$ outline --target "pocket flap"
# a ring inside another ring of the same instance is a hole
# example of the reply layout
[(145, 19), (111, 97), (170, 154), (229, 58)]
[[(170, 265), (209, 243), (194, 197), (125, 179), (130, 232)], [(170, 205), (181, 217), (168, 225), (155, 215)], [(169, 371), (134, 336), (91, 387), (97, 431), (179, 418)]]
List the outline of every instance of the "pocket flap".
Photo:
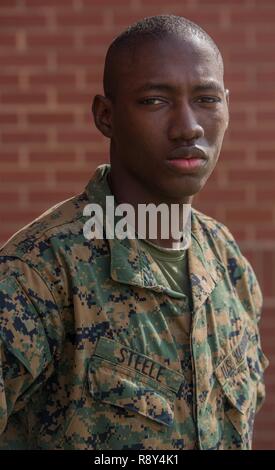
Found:
[(174, 417), (173, 404), (175, 397), (172, 393), (163, 389), (157, 385), (153, 386), (152, 382), (144, 380), (140, 375), (134, 371), (113, 364), (105, 359), (99, 357), (93, 356), (91, 360), (88, 373), (90, 393), (95, 399), (142, 415), (166, 426), (172, 426)]
[(46, 367), (51, 362), (52, 358), (47, 338), (41, 321), (33, 304), (14, 277), (0, 280), (0, 340), (2, 340), (6, 347), (25, 367), (29, 371), (33, 378), (36, 378)]
[(135, 373), (137, 377), (152, 383), (153, 386), (161, 387), (177, 393), (181, 386), (184, 379), (183, 375), (176, 371), (152, 359), (144, 354), (134, 350), (116, 341), (106, 337), (100, 337), (97, 343), (94, 355), (105, 359), (110, 362), (115, 366), (120, 366), (123, 368)]

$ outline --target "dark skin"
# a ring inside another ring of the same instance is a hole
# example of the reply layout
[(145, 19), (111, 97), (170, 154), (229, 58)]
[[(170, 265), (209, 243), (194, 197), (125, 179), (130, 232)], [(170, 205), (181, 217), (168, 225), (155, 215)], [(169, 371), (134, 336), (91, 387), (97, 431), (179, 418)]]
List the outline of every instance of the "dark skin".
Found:
[[(145, 42), (130, 53), (126, 51), (121, 53), (113, 69), (115, 88), (115, 94), (111, 99), (97, 94), (94, 99), (93, 110), (95, 124), (102, 133), (111, 140), (110, 151), (111, 169), (109, 182), (117, 201), (130, 203), (136, 208), (139, 203), (170, 204), (191, 203), (194, 195), (202, 189), (217, 163), (228, 122), (228, 91), (224, 87), (221, 63), (216, 54), (206, 41), (196, 38), (187, 41), (177, 37)], [(169, 164), (177, 151), (177, 158), (182, 148), (192, 150), (194, 147), (203, 153), (202, 165), (195, 171), (181, 171)], [(163, 246), (171, 246), (173, 240), (162, 240), (158, 237), (158, 243)]]

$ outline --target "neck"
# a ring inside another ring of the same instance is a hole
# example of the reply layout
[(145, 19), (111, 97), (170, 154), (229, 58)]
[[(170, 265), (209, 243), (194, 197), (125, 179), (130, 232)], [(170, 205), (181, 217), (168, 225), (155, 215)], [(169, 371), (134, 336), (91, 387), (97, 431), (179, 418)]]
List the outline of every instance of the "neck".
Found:
[[(156, 232), (153, 239), (149, 233), (150, 221), (148, 216), (149, 221), (146, 225), (145, 234), (145, 239), (150, 241), (155, 244), (165, 248), (173, 248), (180, 247), (182, 243), (182, 235), (190, 228), (187, 222), (191, 207), (192, 196), (183, 197), (182, 199), (169, 197), (164, 199), (162, 195), (154, 194), (146, 188), (141, 188), (134, 178), (131, 182), (128, 176), (124, 178), (120, 173), (118, 177), (112, 166), (107, 178), (111, 191), (115, 198), (117, 204), (127, 203), (133, 207), (135, 215), (134, 225), (137, 229), (136, 232), (141, 232), (138, 229), (140, 223), (139, 212), (139, 208), (141, 204), (145, 205), (152, 204), (156, 207), (163, 203), (168, 208), (169, 219), (164, 219), (164, 227), (166, 221), (169, 225), (164, 239), (163, 234), (163, 220), (158, 216), (156, 220)], [(177, 205), (178, 210), (174, 212), (175, 216), (172, 220), (176, 222), (173, 227), (169, 222), (171, 219), (171, 205)], [(121, 181), (127, 181), (127, 184), (121, 184)]]

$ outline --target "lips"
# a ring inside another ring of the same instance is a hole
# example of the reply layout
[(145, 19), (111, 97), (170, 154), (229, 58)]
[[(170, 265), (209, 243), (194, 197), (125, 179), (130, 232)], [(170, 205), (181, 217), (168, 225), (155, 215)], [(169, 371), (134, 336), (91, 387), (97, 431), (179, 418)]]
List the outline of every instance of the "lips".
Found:
[(207, 158), (206, 154), (203, 149), (197, 146), (183, 146), (177, 148), (170, 154), (169, 159), (170, 160), (183, 159), (193, 159), (191, 158), (198, 159), (205, 159)]
[(203, 149), (197, 146), (185, 146), (176, 148), (169, 156), (166, 162), (168, 166), (173, 172), (187, 173), (197, 173), (199, 174), (206, 165), (207, 161), (207, 156)]

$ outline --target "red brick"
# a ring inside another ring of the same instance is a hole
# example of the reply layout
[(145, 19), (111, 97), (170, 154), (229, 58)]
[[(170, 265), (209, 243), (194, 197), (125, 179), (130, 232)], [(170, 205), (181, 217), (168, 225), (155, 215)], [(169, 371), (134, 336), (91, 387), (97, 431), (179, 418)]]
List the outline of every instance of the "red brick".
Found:
[(59, 142), (64, 143), (68, 142), (69, 143), (81, 143), (79, 144), (86, 143), (92, 143), (93, 141), (93, 135), (95, 131), (94, 130), (91, 125), (91, 131), (79, 131), (75, 130), (58, 132), (57, 138)]
[(0, 247), (2, 247), (9, 239), (15, 232), (15, 229), (12, 228), (8, 229), (9, 225), (10, 224), (5, 224), (7, 225), (7, 229), (1, 233), (0, 243)]
[(26, 104), (26, 105), (37, 104), (41, 105), (46, 103), (46, 94), (43, 92), (5, 92), (2, 96), (2, 97), (0, 101), (5, 104), (15, 105)]
[(67, 164), (71, 164), (75, 162), (75, 156), (74, 152), (66, 151), (62, 151), (56, 150), (58, 151), (43, 150), (45, 151), (34, 151), (30, 152), (29, 157), (30, 163), (31, 165), (36, 164), (51, 164), (58, 163)]
[(7, 132), (7, 131), (2, 133), (1, 139), (4, 144), (12, 144), (17, 145), (31, 143), (45, 143), (47, 140), (47, 134), (44, 132), (22, 131), (14, 132)]
[(1, 205), (12, 204), (18, 204), (19, 202), (19, 193), (15, 191), (5, 191), (1, 189), (0, 190), (0, 207)]
[(51, 85), (55, 87), (59, 85), (63, 87), (70, 87), (70, 88), (74, 86), (76, 82), (76, 76), (72, 73), (63, 73), (56, 71), (52, 72), (46, 71), (43, 73), (32, 73), (29, 78), (30, 85), (36, 87), (43, 87), (44, 90), (45, 85)]
[(260, 188), (256, 189), (256, 200), (257, 200), (259, 204), (265, 203), (270, 203), (274, 205), (275, 197), (275, 187), (274, 189), (268, 188)]
[[(247, 83), (247, 79), (243, 81), (232, 81), (231, 83), (227, 81), (225, 82), (225, 86), (228, 90), (229, 88), (230, 96), (230, 106), (229, 104), (230, 116), (232, 111), (235, 109), (240, 109), (240, 101), (244, 101), (244, 96), (247, 92), (248, 87)], [(235, 95), (239, 95), (237, 99)], [(242, 106), (243, 111), (245, 111), (245, 108), (244, 110)]]
[[(221, 4), (227, 2), (221, 2), (221, 0), (196, 0), (196, 8), (206, 8), (217, 7), (215, 8), (221, 7)], [(242, 0), (242, 2), (241, 4), (239, 0), (230, 0), (230, 6), (241, 8), (246, 5), (247, 5), (247, 0)], [(248, 0), (249, 3), (251, 1), (249, 0)], [(145, 1), (147, 0), (143, 0)]]
[(123, 6), (129, 8), (129, 0), (116, 0), (114, 5), (114, 0), (82, 0), (82, 5), (85, 9), (86, 10), (90, 8), (90, 7), (93, 8), (98, 6), (101, 7), (115, 7), (115, 8)]
[(252, 129), (245, 128), (238, 126), (235, 127), (231, 127), (229, 131), (230, 139), (233, 139), (235, 141), (245, 141), (249, 142), (258, 143), (263, 141), (263, 139), (266, 141), (275, 142), (275, 136), (274, 129), (270, 128), (250, 128)]
[(258, 150), (256, 153), (256, 157), (259, 162), (262, 161), (274, 161), (275, 154), (274, 150)]
[(239, 228), (237, 224), (234, 224), (234, 228), (233, 233), (234, 231), (234, 237), (238, 244), (246, 240), (247, 238), (247, 234), (245, 229), (244, 231), (243, 227), (241, 228)]
[[(266, 380), (267, 385), (268, 393), (272, 394), (274, 397), (275, 391), (275, 387), (274, 376), (272, 373), (272, 382), (271, 380), (268, 384)], [(270, 356), (274, 350), (274, 346), (270, 345), (270, 347), (265, 347), (265, 353), (269, 358)], [(265, 418), (265, 429), (267, 429), (267, 425), (271, 423), (267, 423)], [(274, 422), (274, 418), (273, 416), (273, 420)]]
[(12, 54), (0, 55), (0, 66), (2, 67), (6, 67), (10, 66), (14, 67), (19, 66), (25, 67), (29, 66), (36, 67), (41, 67), (46, 66), (47, 62), (47, 58), (45, 55), (30, 53), (32, 54), (23, 54), (20, 53), (16, 54)]
[(239, 149), (227, 149), (225, 148), (221, 150), (220, 159), (221, 160), (219, 160), (222, 165), (232, 161), (244, 162), (246, 159), (246, 154), (245, 150)]
[(13, 185), (22, 184), (22, 185), (26, 184), (33, 183), (37, 184), (38, 183), (42, 184), (46, 182), (46, 173), (41, 171), (40, 172), (34, 171), (25, 170), (9, 171), (11, 170), (5, 171), (2, 168), (0, 175), (0, 183), (3, 184), (9, 184)]
[(53, 113), (48, 112), (40, 113), (39, 112), (35, 113), (36, 112), (27, 114), (27, 119), (29, 123), (35, 126), (38, 125), (45, 125), (52, 126), (58, 124), (70, 124), (74, 123), (75, 119), (73, 114), (71, 113), (61, 113), (57, 111)]
[(84, 53), (78, 52), (63, 53), (57, 54), (57, 62), (58, 66), (86, 66), (93, 67), (94, 60), (97, 58), (98, 61), (102, 61), (102, 65), (105, 57), (106, 50), (102, 48), (102, 50), (98, 49)]
[(266, 425), (268, 422), (268, 424), (272, 423), (275, 424), (275, 420), (273, 412), (269, 412), (269, 413), (263, 408), (261, 412), (262, 416), (262, 419), (264, 419)]
[(254, 450), (274, 450), (275, 448), (275, 442), (273, 438), (268, 439), (261, 441), (260, 439), (261, 435), (259, 432), (259, 444), (257, 440), (254, 441), (255, 443), (252, 448)]
[(63, 104), (70, 104), (70, 105), (75, 104), (84, 105), (82, 104), (89, 106), (89, 103), (92, 103), (93, 96), (89, 93), (82, 92), (78, 92), (72, 91), (74, 92), (59, 92), (58, 95), (58, 103)]
[(256, 228), (255, 234), (257, 239), (262, 240), (270, 240), (274, 241), (275, 239), (275, 227), (270, 227), (270, 226), (268, 227), (262, 227)]
[(103, 12), (98, 12), (88, 13), (84, 11), (82, 12), (69, 12), (61, 13), (57, 14), (57, 23), (58, 27), (90, 27), (93, 25), (99, 26), (99, 25), (103, 24)]
[[(260, 324), (260, 331), (262, 335), (263, 339), (263, 346), (265, 345), (266, 339), (267, 338), (274, 337), (275, 333), (275, 326), (272, 318), (270, 318), (270, 322), (265, 323), (266, 317), (267, 317), (267, 313), (265, 312), (262, 313)], [(273, 312), (269, 315), (271, 316), (272, 315), (273, 317)], [(263, 281), (261, 284), (263, 288)], [(274, 274), (273, 277), (274, 279)]]
[(241, 110), (239, 109), (237, 110), (231, 107), (230, 110), (230, 128), (234, 128), (234, 127), (238, 128), (239, 126), (239, 122), (242, 122), (243, 127), (247, 122), (247, 117), (248, 115), (245, 109)]
[(47, 7), (52, 7), (56, 8), (61, 7), (66, 7), (66, 9), (70, 9), (73, 5), (73, 0), (25, 0), (25, 3), (27, 7), (36, 8)]
[(226, 31), (225, 30), (221, 30), (216, 33), (215, 34), (213, 38), (222, 50), (235, 48), (235, 47), (245, 43), (246, 37), (246, 33), (244, 29), (232, 31), (232, 29)]
[(230, 202), (237, 203), (235, 202), (243, 203), (245, 199), (245, 189), (232, 190), (230, 189), (219, 189), (215, 188), (209, 189), (207, 187), (204, 191), (202, 196), (203, 200), (207, 203), (212, 203), (217, 204), (217, 198), (224, 204), (232, 203)]
[[(257, 122), (258, 122), (262, 125), (264, 120), (265, 121), (266, 121), (272, 125), (275, 119), (275, 110), (273, 109), (269, 109), (271, 110), (260, 110), (256, 112), (256, 116)], [(275, 74), (274, 76), (274, 82), (275, 80)]]
[(236, 69), (236, 68), (225, 67), (225, 72), (224, 77), (226, 82), (230, 83), (238, 82), (236, 83), (245, 82), (247, 78), (247, 74), (245, 70)]
[(246, 10), (237, 8), (231, 10), (231, 16), (232, 24), (236, 23), (245, 25), (248, 24), (253, 24), (255, 27), (259, 25), (267, 26), (269, 24), (273, 26), (274, 24), (275, 12), (273, 8), (273, 11), (268, 8), (264, 8), (264, 3), (263, 7), (257, 6), (257, 8), (251, 8)]
[[(12, 125), (10, 124), (15, 124), (18, 122), (18, 118), (16, 114), (0, 112), (0, 121), (1, 127), (8, 126)], [(1, 160), (1, 156), (0, 158)]]
[(251, 103), (252, 95), (253, 93), (253, 104), (258, 103), (266, 102), (271, 104), (275, 97), (275, 93), (270, 91), (269, 89), (262, 88), (256, 87), (259, 89), (251, 90), (247, 89), (247, 87), (241, 90), (239, 89), (235, 89), (231, 94), (231, 98), (234, 104), (238, 104), (238, 105), (243, 102)]
[[(117, 28), (124, 29), (128, 27), (129, 25), (134, 23), (141, 19), (144, 16), (150, 16), (154, 14), (158, 14), (156, 12), (152, 12), (146, 11), (146, 13), (141, 13), (141, 11), (134, 13), (127, 9), (123, 10), (114, 10), (113, 13), (113, 22), (115, 27)], [(117, 29), (117, 35), (121, 31)]]
[(107, 31), (103, 30), (105, 31), (94, 31), (93, 33), (89, 32), (83, 35), (83, 41), (82, 41), (84, 46), (90, 48), (91, 46), (93, 47), (98, 45), (99, 46), (105, 46), (107, 53), (107, 46), (112, 42), (116, 35), (114, 33)]
[(100, 152), (91, 151), (89, 150), (84, 153), (85, 158), (85, 162), (90, 165), (95, 169), (98, 165), (105, 163), (109, 163), (109, 155), (108, 144), (105, 139), (102, 135), (102, 141), (104, 138), (103, 144), (105, 147), (106, 145), (106, 149), (105, 151), (103, 146), (102, 147)]
[[(188, 13), (188, 19), (189, 19), (194, 22), (199, 24), (200, 26), (204, 28), (211, 34), (209, 30), (210, 24), (212, 27), (220, 23), (222, 13), (221, 10), (215, 9), (197, 9), (195, 10), (189, 12), (191, 13)], [(184, 16), (184, 11), (182, 13)]]
[(64, 183), (69, 184), (78, 182), (80, 187), (87, 184), (88, 180), (92, 177), (92, 172), (88, 172), (87, 170), (76, 170), (70, 171), (66, 170), (62, 171), (58, 170), (56, 172), (56, 178), (57, 184), (62, 183)]
[(42, 27), (46, 25), (46, 19), (44, 15), (38, 14), (23, 14), (25, 13), (19, 14), (2, 14), (0, 17), (0, 28), (11, 28), (18, 29), (18, 27), (22, 28), (26, 28), (30, 27), (34, 28), (38, 28)]
[[(241, 249), (242, 253), (245, 257), (251, 264), (254, 270), (257, 271), (258, 257), (256, 252), (252, 249), (248, 249), (244, 247), (241, 247)], [(242, 222), (244, 222), (243, 219)]]
[(243, 224), (247, 223), (251, 223), (255, 224), (272, 222), (273, 216), (272, 210), (264, 209), (257, 207), (256, 208), (226, 209), (226, 214), (228, 218), (232, 223), (237, 222), (242, 222)]
[(231, 49), (229, 53), (229, 60), (232, 61), (241, 62), (245, 61), (246, 64), (250, 63), (259, 65), (263, 63), (271, 63), (274, 57), (274, 51), (271, 49), (256, 48), (251, 49), (247, 49), (243, 47), (244, 48), (239, 48)]
[[(268, 296), (271, 297), (274, 295), (275, 277), (275, 255), (272, 249), (269, 251), (264, 251), (262, 254), (262, 258), (263, 266), (265, 267), (263, 273), (263, 280), (262, 284), (264, 296)], [(275, 332), (275, 324), (274, 326), (274, 334)], [(270, 334), (272, 330), (269, 329)]]
[(47, 49), (72, 48), (75, 42), (73, 34), (61, 34), (45, 33), (41, 34), (40, 32), (35, 34), (29, 34), (27, 37), (27, 46), (30, 48), (36, 49), (40, 48)]
[(0, 165), (7, 164), (17, 164), (18, 166), (19, 160), (19, 153), (15, 151), (13, 151), (1, 150), (0, 161)]
[[(139, 0), (141, 8), (142, 8), (145, 13), (147, 6), (151, 7), (152, 10), (154, 6), (157, 9), (163, 6), (167, 6), (167, 0)], [(158, 11), (155, 11), (155, 12), (151, 14), (159, 14)], [(174, 5), (178, 4), (176, 3), (178, 2), (174, 2)], [(186, 4), (185, 9), (187, 6)]]
[(2, 212), (4, 211), (0, 207), (0, 212), (1, 218), (6, 224), (16, 222), (20, 228), (27, 224), (31, 222), (40, 215), (39, 211), (35, 210), (21, 210), (16, 212), (16, 215), (11, 207), (9, 211)]
[(264, 314), (261, 322), (262, 326), (264, 324), (268, 326), (268, 325), (272, 326), (270, 325), (274, 326), (273, 317), (274, 313), (274, 309), (266, 307), (264, 309)]
[(270, 30), (264, 30), (256, 31), (255, 35), (257, 44), (259, 44), (265, 47), (269, 47), (267, 46), (273, 47), (274, 42), (275, 40), (275, 36), (274, 29)]
[(15, 87), (17, 86), (19, 81), (18, 76), (19, 75), (11, 74), (2, 74), (1, 72), (0, 77), (0, 86), (2, 86), (6, 88)]
[[(273, 56), (275, 9), (274, 0), (255, 1), (247, 0), (205, 0), (187, 1), (175, 0), (170, 4), (163, 0), (0, 0), (0, 137), (19, 135), (20, 141), (2, 145), (0, 156), (0, 241), (4, 241), (17, 230), (54, 204), (70, 197), (83, 189), (98, 164), (109, 160), (109, 143), (94, 127), (90, 110), (94, 92), (102, 93), (103, 60), (108, 46), (116, 35), (131, 23), (145, 16), (171, 11), (199, 22), (216, 40), (225, 57), (225, 84), (230, 90), (230, 129), (227, 133), (218, 166), (201, 195), (196, 198), (196, 206), (204, 208), (206, 213), (227, 224), (242, 247), (252, 263), (263, 291), (265, 303), (270, 306), (263, 311), (261, 334), (264, 350), (272, 362), (267, 371), (267, 400), (256, 420), (254, 448), (275, 448), (275, 431), (274, 420), (275, 398), (274, 307), (275, 303), (274, 272), (275, 259), (272, 248), (275, 238), (275, 158), (274, 154), (275, 134), (272, 130), (275, 117), (273, 106), (275, 95), (275, 71)], [(47, 138), (43, 143), (32, 142), (32, 136), (40, 134)], [(48, 145), (48, 138), (53, 136), (57, 138), (54, 148)], [(20, 193), (24, 192), (24, 212), (20, 207)], [(245, 198), (253, 197), (254, 205)], [(21, 170), (21, 163), (30, 166)], [(253, 163), (249, 151), (252, 145)], [(266, 218), (267, 210), (272, 219)]]
[(91, 84), (96, 84), (100, 83), (101, 87), (102, 85), (103, 75), (103, 71), (102, 67), (94, 67), (93, 69), (89, 70), (89, 71), (86, 75), (86, 82), (88, 85)]
[(17, 4), (18, 0), (1, 0), (0, 5), (0, 9), (3, 8), (3, 9), (8, 8), (13, 8), (17, 6)]
[[(43, 191), (39, 190), (41, 191), (30, 191), (28, 195), (29, 200), (31, 205), (32, 204), (38, 204), (42, 205), (42, 203), (45, 208), (47, 208), (64, 200), (68, 199), (74, 195), (72, 190), (59, 190), (61, 191), (56, 190), (52, 191), (53, 190)], [(1, 192), (0, 195), (1, 197)]]
[(13, 49), (16, 45), (16, 38), (15, 34), (9, 33), (0, 33), (0, 49), (8, 47), (6, 48), (12, 47)]
[(275, 71), (274, 69), (269, 67), (268, 69), (263, 69), (257, 70), (256, 76), (259, 84), (265, 83), (265, 87), (268, 82), (271, 82), (273, 86), (275, 77)]

